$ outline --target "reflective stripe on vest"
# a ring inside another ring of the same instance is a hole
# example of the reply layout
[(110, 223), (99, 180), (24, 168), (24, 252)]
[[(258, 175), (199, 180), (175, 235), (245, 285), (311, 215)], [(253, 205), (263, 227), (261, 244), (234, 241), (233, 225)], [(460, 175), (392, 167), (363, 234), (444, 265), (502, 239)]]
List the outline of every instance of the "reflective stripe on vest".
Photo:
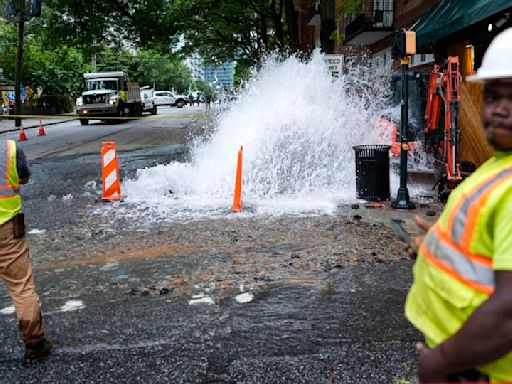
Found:
[(494, 290), (494, 273), (491, 260), (476, 256), (472, 256), (467, 254), (454, 244), (443, 239), (442, 230), (437, 225), (429, 232), (421, 246), (420, 250), (424, 257), (432, 264), (457, 280), (474, 289), (485, 294), (491, 294)]
[(15, 158), (16, 145), (14, 141), (10, 140), (4, 140), (0, 145), (0, 175), (5, 175), (5, 177), (0, 177), (0, 199), (3, 199), (16, 196), (20, 194), (20, 188), (19, 184), (12, 184), (12, 181), (16, 179), (10, 172), (15, 164), (11, 164), (12, 161), (15, 161), (16, 157)]
[(446, 232), (438, 222), (428, 234), (420, 247), (420, 251), (431, 264), (467, 286), (479, 292), (490, 295), (494, 290), (494, 272), (492, 268), (492, 260), (489, 256), (478, 255), (471, 252), (470, 247), (477, 225), (480, 211), (486, 204), (493, 189), (512, 177), (512, 168), (508, 168), (484, 180), (468, 194), (461, 197), (454, 207), (447, 224)]
[(469, 250), (470, 240), (472, 239), (476, 224), (479, 210), (485, 203), (493, 187), (504, 181), (509, 177), (512, 176), (512, 169), (508, 168), (489, 178), (479, 185), (473, 193), (461, 201), (454, 210), (454, 212), (451, 216), (451, 220), (448, 224), (448, 228), (451, 228), (451, 234), (454, 241), (461, 246), (466, 246)]

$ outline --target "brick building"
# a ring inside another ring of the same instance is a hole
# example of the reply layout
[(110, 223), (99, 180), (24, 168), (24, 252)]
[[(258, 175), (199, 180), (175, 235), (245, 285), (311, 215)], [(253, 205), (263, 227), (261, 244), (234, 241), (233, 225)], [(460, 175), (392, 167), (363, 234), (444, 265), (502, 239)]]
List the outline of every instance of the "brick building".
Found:
[(503, 30), (512, 26), (512, 0), (495, 0), (491, 2), (483, 0), (467, 0), (463, 2), (454, 0), (440, 0), (438, 4), (422, 16), (414, 28), (417, 33), (418, 44), (420, 52), (433, 52), (437, 63), (442, 63), (449, 56), (459, 56), (461, 64), (461, 70), (463, 77), (472, 74), (480, 66), (483, 55), (493, 38)]
[(462, 74), (467, 75), (474, 72), (480, 64), (483, 54), (493, 37), (506, 28), (512, 26), (512, 0), (467, 0), (463, 1), (457, 0), (295, 0), (295, 6), (299, 16), (299, 38), (301, 51), (307, 52), (320, 45), (320, 1), (333, 1), (335, 5), (337, 32), (340, 40), (336, 47), (336, 52), (344, 52), (348, 49), (367, 52), (376, 64), (388, 67), (393, 65), (391, 54), (393, 42), (393, 32), (404, 28), (416, 30), (418, 37), (418, 54), (411, 58), (411, 68), (418, 70), (429, 71), (434, 62), (443, 63), (450, 54), (460, 56)]

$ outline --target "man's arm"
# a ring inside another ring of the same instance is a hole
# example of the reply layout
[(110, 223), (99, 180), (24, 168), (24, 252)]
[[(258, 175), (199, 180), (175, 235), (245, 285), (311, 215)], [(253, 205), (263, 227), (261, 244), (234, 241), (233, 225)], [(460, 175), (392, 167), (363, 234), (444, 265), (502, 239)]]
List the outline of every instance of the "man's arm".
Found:
[(459, 330), (459, 331), (432, 350), (424, 349), (420, 351), (419, 364), (419, 374), (421, 382), (435, 382), (447, 374), (464, 371), (494, 361), (512, 350), (512, 294), (512, 271), (495, 271), (495, 292), (479, 307), (473, 313)]
[(19, 178), (19, 182), (20, 184), (24, 184), (28, 183), (30, 176), (30, 172), (28, 162), (25, 155), (23, 150), (17, 145), (16, 146), (16, 153), (17, 165), (16, 163)]
[(512, 298), (510, 294), (512, 287), (512, 223), (510, 219), (512, 212), (512, 185), (502, 196), (501, 201), (496, 205), (492, 221), (494, 284), (495, 282), (495, 291), (480, 307), (475, 310), (458, 332), (431, 351), (424, 347), (419, 349), (420, 353), (419, 364), (420, 374), (423, 373), (423, 381), (427, 382), (427, 376), (432, 382), (433, 375), (451, 373), (473, 368), (495, 360), (512, 350)]

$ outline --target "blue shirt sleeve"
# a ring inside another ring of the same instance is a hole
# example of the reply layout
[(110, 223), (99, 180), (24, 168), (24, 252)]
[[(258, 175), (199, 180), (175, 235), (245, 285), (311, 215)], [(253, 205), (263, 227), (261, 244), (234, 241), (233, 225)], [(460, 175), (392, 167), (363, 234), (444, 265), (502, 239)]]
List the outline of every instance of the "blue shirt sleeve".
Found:
[(16, 146), (16, 151), (17, 167), (18, 175), (20, 179), (28, 179), (30, 176), (30, 172), (28, 162), (25, 155), (24, 151), (17, 145)]

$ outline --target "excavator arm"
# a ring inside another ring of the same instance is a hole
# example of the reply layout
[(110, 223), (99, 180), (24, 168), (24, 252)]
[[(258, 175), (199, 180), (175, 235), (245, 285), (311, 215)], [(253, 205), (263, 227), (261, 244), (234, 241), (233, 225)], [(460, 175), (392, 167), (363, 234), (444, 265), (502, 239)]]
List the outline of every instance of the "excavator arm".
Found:
[[(449, 194), (462, 180), (460, 169), (460, 132), (458, 114), (459, 116), (460, 90), (460, 66), (458, 57), (450, 56), (447, 62), (446, 68), (441, 69), (438, 65), (434, 66), (429, 82), (427, 105), (425, 113), (425, 130), (426, 146), (443, 165), (439, 181), (439, 194), (440, 200), (445, 200)], [(441, 121), (441, 115), (444, 111), (444, 117)]]

